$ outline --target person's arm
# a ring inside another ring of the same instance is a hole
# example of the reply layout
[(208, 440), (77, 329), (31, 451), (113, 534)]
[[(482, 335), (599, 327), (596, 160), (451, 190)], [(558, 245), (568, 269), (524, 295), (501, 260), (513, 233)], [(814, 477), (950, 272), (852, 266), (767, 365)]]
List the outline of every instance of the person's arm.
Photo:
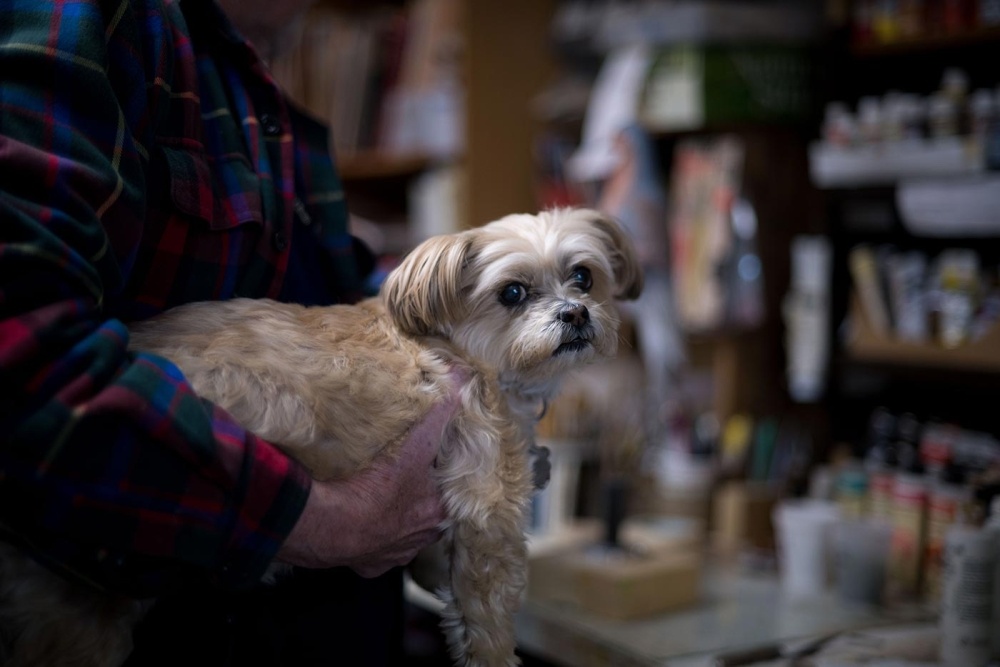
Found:
[(143, 227), (145, 178), (153, 122), (147, 107), (147, 67), (165, 67), (143, 57), (171, 57), (166, 43), (140, 43), (138, 22), (157, 19), (118, 2), (66, 2), (35, 0), (12, 3), (0, 29), (0, 286), (0, 529), (50, 563), (104, 586), (135, 593), (157, 593), (180, 573), (206, 573), (234, 587), (258, 579), (300, 516), (311, 486), (303, 469), (270, 444), (238, 427), (226, 413), (197, 397), (173, 366), (161, 358), (127, 353), (127, 328), (104, 314), (104, 298), (120, 288)]

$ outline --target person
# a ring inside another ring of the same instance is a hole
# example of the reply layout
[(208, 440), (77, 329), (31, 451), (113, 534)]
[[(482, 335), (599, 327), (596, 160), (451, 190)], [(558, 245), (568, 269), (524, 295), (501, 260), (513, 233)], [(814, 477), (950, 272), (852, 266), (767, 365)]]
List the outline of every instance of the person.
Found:
[[(400, 566), (437, 539), (444, 510), (430, 470), (458, 395), (433, 408), (409, 433), (400, 455), (346, 480), (320, 484), (273, 445), (239, 427), (226, 413), (196, 396), (175, 367), (163, 358), (128, 353), (128, 325), (185, 302), (250, 297), (318, 304), (357, 301), (372, 258), (348, 232), (346, 202), (330, 156), (327, 129), (295, 109), (272, 78), (265, 62), (287, 26), (311, 4), (305, 0), (0, 0), (0, 426), (0, 535), (59, 574), (101, 590), (158, 600), (136, 630), (129, 665), (400, 664), (403, 619)], [(300, 567), (271, 587), (258, 582), (272, 561)]]

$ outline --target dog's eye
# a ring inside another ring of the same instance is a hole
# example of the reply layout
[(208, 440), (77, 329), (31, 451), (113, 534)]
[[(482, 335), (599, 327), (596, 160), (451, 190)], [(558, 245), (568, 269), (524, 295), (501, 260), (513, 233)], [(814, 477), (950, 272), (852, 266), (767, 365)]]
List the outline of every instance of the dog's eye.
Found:
[(584, 292), (588, 292), (591, 288), (593, 283), (590, 270), (585, 267), (576, 267), (570, 277), (571, 281)]
[(514, 306), (520, 303), (526, 299), (528, 294), (527, 289), (523, 284), (517, 283), (510, 283), (502, 288), (499, 297), (501, 303), (507, 306)]

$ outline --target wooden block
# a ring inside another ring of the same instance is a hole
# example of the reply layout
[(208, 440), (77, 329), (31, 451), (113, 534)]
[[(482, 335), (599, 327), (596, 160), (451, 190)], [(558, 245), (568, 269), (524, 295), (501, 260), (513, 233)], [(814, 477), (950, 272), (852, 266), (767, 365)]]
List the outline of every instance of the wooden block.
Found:
[(620, 538), (629, 550), (613, 552), (599, 545), (600, 525), (588, 522), (580, 525), (570, 538), (534, 553), (529, 560), (528, 595), (534, 599), (573, 604), (594, 614), (617, 619), (639, 618), (694, 604), (700, 596), (700, 578), (702, 558), (698, 548), (698, 533), (665, 535), (634, 521), (624, 523)]
[(694, 553), (681, 553), (673, 554), (655, 553), (642, 556), (602, 559), (586, 554), (576, 554), (571, 563), (578, 587), (576, 596), (580, 606), (595, 614), (623, 620), (646, 617), (695, 604), (700, 597), (701, 559)]

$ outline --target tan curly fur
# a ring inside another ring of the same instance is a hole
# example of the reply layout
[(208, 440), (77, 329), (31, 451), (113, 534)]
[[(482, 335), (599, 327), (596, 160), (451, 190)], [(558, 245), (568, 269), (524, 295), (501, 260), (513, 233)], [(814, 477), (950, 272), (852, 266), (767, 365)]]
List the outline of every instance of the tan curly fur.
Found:
[[(178, 365), (198, 393), (220, 404), (247, 428), (280, 445), (322, 481), (350, 475), (400, 443), (409, 427), (446, 391), (449, 365), (463, 368), (469, 379), (461, 394), (461, 408), (450, 426), (449, 446), (440, 452), (437, 469), (449, 517), (444, 539), (450, 559), (448, 588), (439, 594), (446, 603), (443, 625), (455, 664), (471, 667), (516, 666), (513, 620), (526, 579), (525, 513), (533, 489), (527, 450), (539, 405), (553, 395), (565, 373), (590, 361), (615, 355), (619, 340), (614, 298), (636, 298), (643, 280), (631, 243), (616, 222), (592, 210), (562, 209), (531, 215), (514, 215), (475, 229), (431, 239), (417, 247), (387, 279), (379, 297), (352, 306), (306, 307), (249, 299), (188, 304), (133, 327), (131, 347), (164, 356)], [(500, 292), (513, 282), (525, 286), (529, 297), (515, 307), (502, 303)], [(120, 662), (126, 636), (99, 660), (50, 664), (108, 665)], [(593, 284), (584, 290), (573, 274), (582, 267), (589, 271)], [(567, 308), (586, 313), (584, 320), (564, 321)], [(119, 615), (117, 631), (126, 626), (135, 613)], [(82, 605), (62, 604), (61, 613), (81, 612)], [(40, 568), (33, 575), (53, 576)]]

